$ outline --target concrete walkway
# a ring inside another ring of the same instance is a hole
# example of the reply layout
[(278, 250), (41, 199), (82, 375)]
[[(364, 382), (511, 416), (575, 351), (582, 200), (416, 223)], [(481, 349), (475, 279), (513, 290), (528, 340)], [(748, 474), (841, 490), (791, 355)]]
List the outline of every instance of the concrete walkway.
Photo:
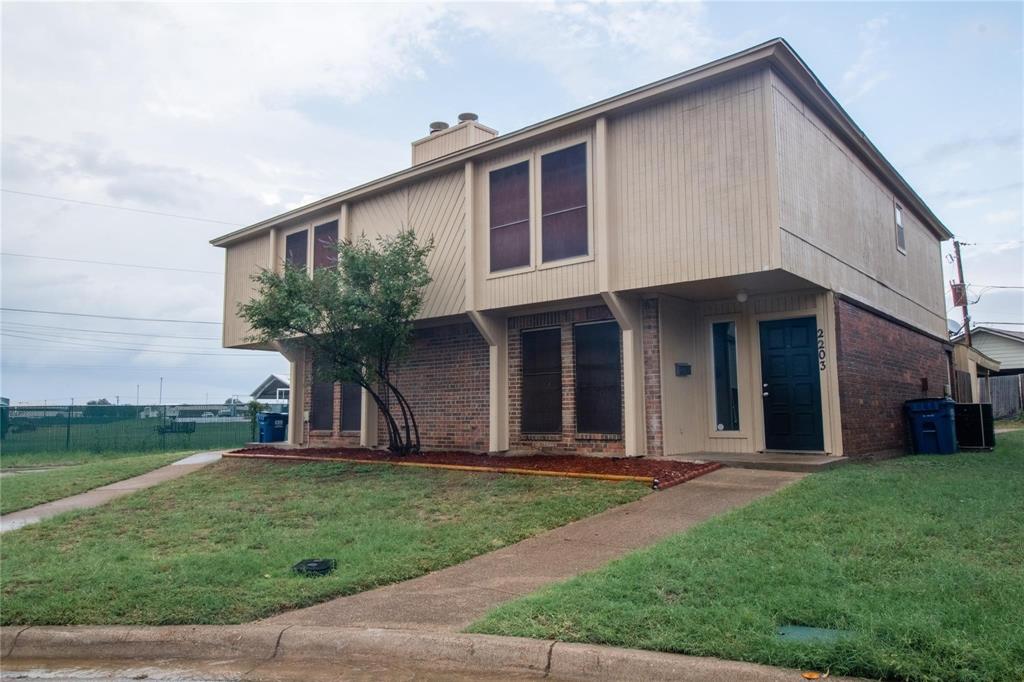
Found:
[(641, 499), (448, 568), (414, 579), (275, 616), (261, 623), (279, 625), (366, 627), (453, 632), (461, 630), (501, 603), (529, 594), (544, 586), (596, 568), (627, 553), (687, 529), (714, 516), (746, 504), (803, 478), (803, 473), (725, 468)]
[(68, 511), (84, 509), (98, 506), (120, 497), (184, 476), (220, 459), (222, 451), (212, 451), (192, 455), (168, 465), (138, 476), (93, 489), (83, 493), (4, 515), (0, 517), (0, 533), (14, 530)]

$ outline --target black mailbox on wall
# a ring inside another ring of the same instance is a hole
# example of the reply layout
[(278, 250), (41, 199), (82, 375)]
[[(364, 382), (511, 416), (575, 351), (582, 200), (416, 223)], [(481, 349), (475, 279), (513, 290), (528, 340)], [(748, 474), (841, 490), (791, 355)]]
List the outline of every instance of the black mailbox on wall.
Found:
[(680, 377), (692, 375), (691, 374), (692, 371), (690, 363), (675, 363), (675, 376)]

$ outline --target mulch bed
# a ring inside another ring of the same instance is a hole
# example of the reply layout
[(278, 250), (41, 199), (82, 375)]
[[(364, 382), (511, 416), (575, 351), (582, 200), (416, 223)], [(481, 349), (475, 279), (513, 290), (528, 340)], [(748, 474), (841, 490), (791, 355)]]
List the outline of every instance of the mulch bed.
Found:
[[(371, 463), (392, 463), (404, 465), (428, 464), (455, 467), (476, 467), (504, 471), (508, 473), (549, 472), (636, 477), (656, 489), (665, 489), (721, 468), (720, 463), (696, 463), (640, 457), (601, 457), (574, 455), (491, 455), (457, 451), (426, 452), (418, 455), (398, 456), (386, 451), (357, 448), (280, 448), (264, 446), (246, 448), (229, 453), (227, 457), (274, 459), (286, 461), (355, 461)], [(518, 472), (507, 469), (524, 470)]]

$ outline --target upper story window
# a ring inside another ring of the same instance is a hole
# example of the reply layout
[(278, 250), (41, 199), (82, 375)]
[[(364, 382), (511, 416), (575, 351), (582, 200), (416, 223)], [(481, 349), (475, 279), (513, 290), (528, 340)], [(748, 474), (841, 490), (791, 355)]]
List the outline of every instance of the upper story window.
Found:
[(337, 262), (338, 221), (331, 221), (314, 228), (314, 253), (313, 262), (314, 268), (333, 267)]
[(300, 267), (306, 267), (308, 247), (307, 240), (307, 230), (302, 230), (291, 234), (286, 237), (285, 250), (285, 262), (290, 265)]
[(547, 262), (586, 255), (588, 251), (588, 222), (586, 145), (582, 143), (571, 147), (543, 155), (541, 159), (541, 203), (542, 261)]
[(898, 250), (902, 253), (906, 254), (906, 242), (903, 218), (903, 209), (899, 204), (895, 204), (895, 211), (894, 216), (896, 245)]
[(489, 174), (490, 252), (490, 269), (493, 272), (526, 266), (530, 265), (530, 219), (529, 162), (525, 161), (514, 165), (493, 171)]

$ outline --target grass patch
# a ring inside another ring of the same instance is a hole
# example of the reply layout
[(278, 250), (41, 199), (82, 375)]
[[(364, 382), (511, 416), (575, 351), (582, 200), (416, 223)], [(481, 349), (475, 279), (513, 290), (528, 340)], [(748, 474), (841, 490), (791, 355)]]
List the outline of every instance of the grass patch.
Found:
[[(470, 628), (474, 632), (558, 639), (718, 657), (877, 678), (911, 680), (965, 680), (1024, 679), (1024, 643), (1020, 622), (1024, 607), (1024, 432), (1002, 435), (995, 453), (909, 457), (880, 463), (855, 465), (815, 475), (770, 497), (577, 578), (500, 607)], [(780, 642), (774, 633), (784, 623), (854, 631), (853, 639), (827, 644)]]
[[(70, 466), (98, 462), (106, 462), (137, 457), (145, 457), (157, 454), (151, 451), (125, 452), (121, 451), (65, 451), (59, 450), (29, 453), (10, 453), (5, 449), (0, 455), (0, 470), (5, 471), (24, 469)], [(197, 451), (177, 449), (163, 454), (183, 458)]]
[[(3, 606), (2, 624), (145, 624), (238, 623), (422, 575), (648, 494), (641, 484), (523, 476), (495, 475), (336, 463), (292, 464), (230, 460), (211, 465), (190, 475), (112, 502), (103, 507), (60, 517), (4, 535), (0, 564)], [(303, 558), (335, 558), (338, 570), (324, 578), (293, 576), (290, 567)]]
[(0, 515), (81, 493), (91, 489), (137, 476), (182, 458), (184, 454), (173, 454), (143, 455), (101, 460), (73, 466), (59, 467), (46, 471), (21, 473), (0, 477)]

